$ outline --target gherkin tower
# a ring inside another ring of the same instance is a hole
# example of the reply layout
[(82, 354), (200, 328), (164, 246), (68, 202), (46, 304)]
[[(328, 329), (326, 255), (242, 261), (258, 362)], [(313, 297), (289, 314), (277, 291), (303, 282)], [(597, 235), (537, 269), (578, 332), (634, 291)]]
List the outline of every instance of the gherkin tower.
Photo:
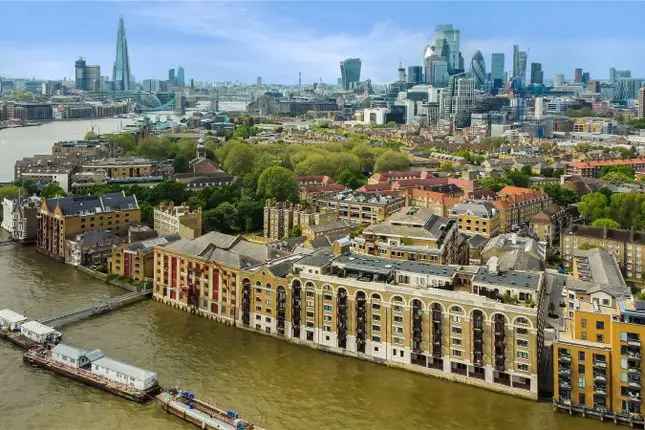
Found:
[(127, 41), (123, 18), (120, 16), (117, 35), (116, 52), (116, 57), (113, 69), (113, 73), (114, 91), (128, 91), (132, 89), (132, 84), (130, 81), (131, 77)]

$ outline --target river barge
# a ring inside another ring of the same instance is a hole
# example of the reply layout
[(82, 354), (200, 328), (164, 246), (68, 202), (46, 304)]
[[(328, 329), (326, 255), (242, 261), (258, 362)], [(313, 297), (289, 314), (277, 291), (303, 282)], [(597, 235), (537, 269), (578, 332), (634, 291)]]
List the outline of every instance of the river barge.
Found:
[(233, 410), (226, 411), (218, 407), (199, 400), (191, 392), (178, 390), (171, 390), (160, 393), (156, 398), (160, 403), (163, 410), (180, 418), (204, 430), (263, 430), (263, 429), (243, 419)]
[(53, 358), (51, 349), (44, 347), (35, 347), (28, 350), (24, 355), (24, 360), (28, 363), (36, 367), (41, 367), (67, 377), (111, 393), (123, 398), (140, 403), (145, 403), (154, 399), (157, 394), (161, 392), (161, 388), (156, 382), (151, 386), (144, 389), (137, 388), (132, 385), (116, 382), (93, 371), (86, 368), (79, 367), (69, 364), (65, 364)]

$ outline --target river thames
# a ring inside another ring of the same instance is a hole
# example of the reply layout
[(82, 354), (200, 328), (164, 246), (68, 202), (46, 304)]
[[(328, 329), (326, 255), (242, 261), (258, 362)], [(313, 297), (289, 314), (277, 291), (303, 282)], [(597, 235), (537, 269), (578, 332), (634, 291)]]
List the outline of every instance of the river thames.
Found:
[[(613, 425), (554, 412), (549, 403), (524, 400), (480, 389), (293, 345), (276, 339), (218, 324), (151, 301), (147, 301), (95, 318), (68, 326), (64, 331), (64, 342), (87, 348), (100, 348), (109, 356), (156, 371), (163, 386), (180, 386), (194, 391), (199, 397), (227, 408), (234, 407), (246, 418), (269, 429), (479, 429), (535, 429), (590, 430), (611, 429)], [(78, 429), (91, 430), (119, 428), (143, 430), (190, 429), (190, 425), (164, 413), (156, 404), (142, 406), (22, 363), (20, 350), (3, 342), (0, 346), (0, 384), (4, 392), (0, 399), (0, 429)], [(0, 247), (0, 308), (10, 308), (34, 318), (42, 318), (123, 293), (119, 289), (88, 277), (69, 266), (51, 261), (27, 246)]]

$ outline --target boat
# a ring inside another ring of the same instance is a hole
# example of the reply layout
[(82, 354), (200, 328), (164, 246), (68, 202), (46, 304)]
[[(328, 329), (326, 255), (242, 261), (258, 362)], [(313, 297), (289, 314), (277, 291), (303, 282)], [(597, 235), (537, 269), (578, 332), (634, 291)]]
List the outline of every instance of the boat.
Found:
[(53, 359), (51, 350), (47, 347), (38, 346), (28, 350), (24, 355), (24, 360), (35, 367), (41, 367), (86, 384), (106, 391), (126, 399), (141, 403), (145, 403), (154, 399), (157, 394), (161, 391), (161, 387), (157, 384), (147, 389), (138, 389), (133, 386), (116, 382), (91, 371), (87, 369), (67, 365)]
[(202, 401), (196, 398), (192, 392), (175, 389), (167, 391), (163, 391), (156, 397), (165, 411), (178, 417), (204, 430), (264, 430), (239, 417), (238, 413), (233, 410), (226, 411), (215, 406)]

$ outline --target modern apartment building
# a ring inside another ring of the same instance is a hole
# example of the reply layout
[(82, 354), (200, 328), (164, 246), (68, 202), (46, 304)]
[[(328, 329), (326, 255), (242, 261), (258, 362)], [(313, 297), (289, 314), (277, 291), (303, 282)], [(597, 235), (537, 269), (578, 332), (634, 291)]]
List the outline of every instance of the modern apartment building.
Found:
[(38, 228), (36, 246), (39, 251), (59, 260), (63, 260), (65, 256), (65, 242), (79, 234), (97, 230), (109, 230), (117, 235), (126, 237), (130, 224), (139, 224), (141, 220), (141, 212), (135, 195), (126, 196), (124, 192), (109, 193), (99, 197), (93, 196), (75, 196), (51, 198), (42, 200), (38, 216)]
[(561, 255), (566, 265), (571, 268), (576, 250), (595, 247), (605, 249), (615, 258), (626, 280), (639, 284), (644, 283), (643, 270), (645, 266), (645, 237), (642, 232), (635, 231), (603, 228), (581, 225), (573, 225), (562, 235), (560, 244), (561, 248)]
[(192, 209), (186, 205), (176, 206), (171, 202), (161, 204), (158, 208), (154, 208), (153, 216), (154, 228), (158, 235), (163, 236), (177, 234), (183, 239), (194, 239), (202, 235), (202, 213), (201, 208)]
[(543, 274), (539, 272), (502, 272), (493, 267), (432, 265), (352, 254), (336, 255), (323, 250), (307, 256), (295, 255), (262, 263), (255, 259), (245, 259), (239, 254), (198, 239), (192, 245), (182, 241), (156, 249), (154, 298), (160, 301), (200, 315), (318, 349), (390, 365), (532, 399), (538, 396), (538, 370), (541, 366), (543, 337)]
[(573, 258), (573, 275), (567, 278), (563, 293), (567, 301), (564, 325), (558, 335), (558, 339), (554, 344), (553, 372), (554, 376), (554, 405), (567, 411), (633, 425), (643, 425), (642, 390), (641, 341), (645, 335), (645, 307), (642, 302), (634, 300), (613, 257), (604, 250), (577, 251)]
[(143, 177), (150, 177), (156, 175), (154, 162), (144, 158), (126, 157), (120, 158), (112, 158), (90, 161), (82, 164), (82, 170), (88, 172), (96, 172), (100, 171), (105, 173), (106, 178), (115, 179), (123, 179)]
[(363, 254), (395, 259), (401, 259), (438, 264), (468, 264), (468, 246), (465, 240), (459, 235), (457, 222), (453, 219), (437, 216), (428, 209), (412, 207), (404, 207), (383, 222), (367, 226), (359, 236), (353, 240), (352, 251), (358, 254)]

